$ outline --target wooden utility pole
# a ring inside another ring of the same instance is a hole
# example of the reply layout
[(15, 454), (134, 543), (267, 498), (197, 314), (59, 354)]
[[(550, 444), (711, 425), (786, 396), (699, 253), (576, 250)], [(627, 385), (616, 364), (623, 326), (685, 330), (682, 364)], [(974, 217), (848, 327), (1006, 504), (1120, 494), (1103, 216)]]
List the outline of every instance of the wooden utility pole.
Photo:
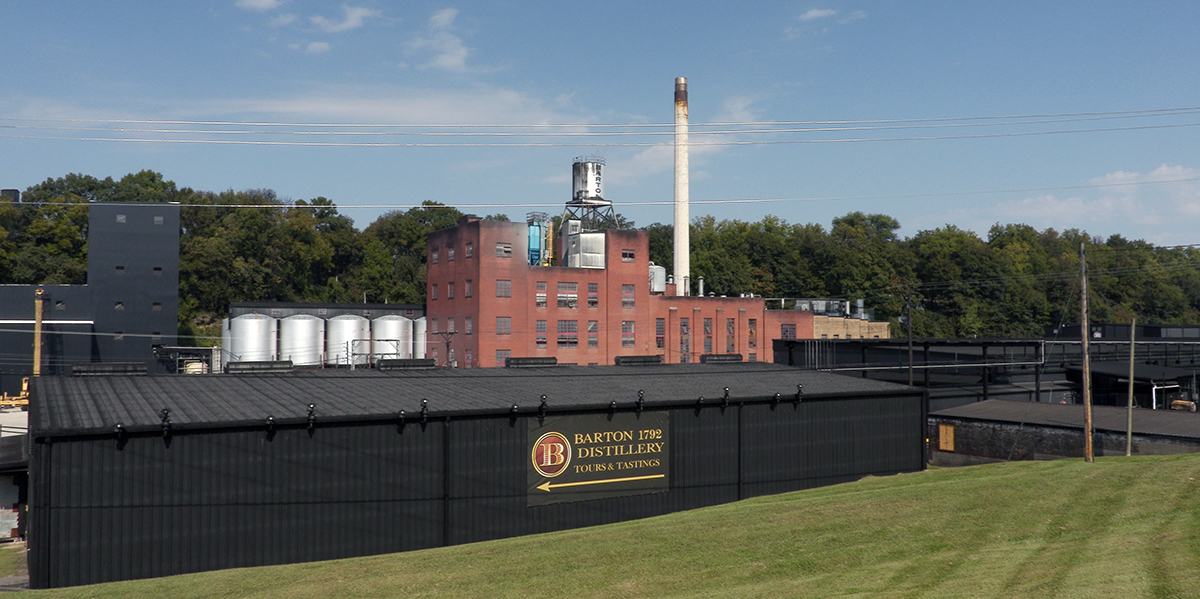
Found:
[(1130, 334), (1130, 343), (1129, 366), (1127, 421), (1126, 456), (1131, 456), (1132, 444), (1133, 409), (1134, 391), (1135, 363), (1135, 342), (1136, 316), (1132, 318)]
[(33, 353), (33, 365), (32, 376), (36, 377), (40, 376), (42, 357), (42, 332), (43, 310), (43, 297), (44, 290), (41, 288), (35, 290), (34, 342)]
[(1084, 450), (1086, 463), (1094, 462), (1093, 434), (1090, 361), (1089, 346), (1088, 294), (1085, 244), (1081, 241), (1080, 246), (1081, 310), (1081, 327), (1082, 377), (1082, 391), (1085, 410), (1084, 430), (1085, 442)]
[(913, 372), (913, 349), (912, 326), (912, 313), (911, 292), (906, 294), (906, 315), (907, 337), (908, 365), (908, 385), (912, 387), (914, 383)]

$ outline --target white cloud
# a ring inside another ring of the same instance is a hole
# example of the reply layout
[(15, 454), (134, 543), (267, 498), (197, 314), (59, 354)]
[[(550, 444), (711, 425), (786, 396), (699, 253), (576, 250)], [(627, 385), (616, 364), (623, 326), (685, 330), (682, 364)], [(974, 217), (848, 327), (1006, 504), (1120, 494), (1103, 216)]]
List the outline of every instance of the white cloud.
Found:
[(799, 16), (797, 20), (804, 21), (811, 21), (817, 19), (831, 17), (837, 14), (837, 11), (832, 9), (816, 9), (814, 8)]
[(341, 21), (335, 21), (319, 15), (310, 17), (310, 21), (322, 31), (328, 33), (340, 33), (363, 26), (368, 18), (376, 18), (382, 15), (381, 11), (362, 7), (354, 7), (347, 5), (342, 6), (343, 17)]
[(861, 10), (856, 10), (851, 13), (837, 22), (840, 24), (847, 24), (857, 20), (865, 19), (868, 16), (866, 12)]
[(410, 52), (433, 55), (428, 61), (420, 65), (419, 68), (436, 68), (454, 72), (467, 72), (466, 62), (471, 50), (464, 45), (461, 38), (450, 31), (458, 12), (455, 8), (446, 8), (435, 13), (429, 19), (426, 32), (417, 36), (406, 45)]
[(445, 29), (451, 27), (459, 11), (453, 8), (446, 8), (435, 13), (429, 20), (430, 27), (434, 29)]
[(328, 42), (319, 41), (315, 42), (310, 42), (305, 48), (305, 52), (308, 54), (322, 54), (327, 52), (331, 49), (331, 45)]
[(275, 9), (282, 5), (282, 0), (237, 0), (236, 6), (245, 10), (250, 10), (260, 12), (264, 12)]
[(1023, 223), (1040, 230), (1051, 228), (1061, 230), (1076, 228), (1103, 237), (1116, 233), (1131, 239), (1143, 239), (1157, 244), (1192, 243), (1196, 240), (1185, 233), (1200, 227), (1200, 169), (1165, 164), (1145, 174), (1134, 171), (1118, 170), (1086, 181), (1088, 186), (1066, 197), (1049, 193), (984, 205), (956, 204), (949, 207), (941, 201), (932, 201), (928, 213), (911, 218), (905, 229), (914, 231), (936, 227), (951, 222), (984, 236), (993, 223)]

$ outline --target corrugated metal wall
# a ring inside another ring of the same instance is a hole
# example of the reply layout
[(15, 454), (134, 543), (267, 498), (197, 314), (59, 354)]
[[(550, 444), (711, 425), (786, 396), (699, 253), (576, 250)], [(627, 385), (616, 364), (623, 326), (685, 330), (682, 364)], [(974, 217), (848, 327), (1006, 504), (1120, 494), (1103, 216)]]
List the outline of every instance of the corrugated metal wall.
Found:
[(326, 424), (315, 428), (234, 429), (179, 433), (171, 436), (139, 435), (39, 439), (33, 448), (30, 547), (31, 584), (38, 589), (236, 567), (320, 560), (418, 549), (620, 521), (883, 474), (920, 470), (924, 464), (924, 409), (921, 395), (882, 397), (671, 409), (670, 492), (536, 507), (526, 506), (527, 428), (535, 417), (503, 415), (409, 423)]

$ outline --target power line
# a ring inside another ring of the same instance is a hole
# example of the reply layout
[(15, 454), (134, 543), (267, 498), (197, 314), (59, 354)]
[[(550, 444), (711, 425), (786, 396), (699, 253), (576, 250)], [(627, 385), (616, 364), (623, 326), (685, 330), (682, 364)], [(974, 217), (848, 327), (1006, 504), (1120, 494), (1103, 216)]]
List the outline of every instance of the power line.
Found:
[[(598, 128), (673, 128), (675, 123), (537, 123), (515, 124), (489, 123), (340, 123), (316, 122), (236, 121), (165, 119), (121, 119), (0, 117), (0, 121), (29, 122), (136, 124), (161, 125), (227, 126), (349, 128), (526, 128), (534, 129), (582, 127)], [(830, 125), (852, 125), (949, 122), (962, 121), (1028, 119), (1059, 119), (1083, 117), (1144, 116), (1170, 116), (1176, 114), (1186, 114), (1200, 111), (1199, 106), (1117, 111), (1057, 113), (897, 119), (843, 120), (734, 121), (705, 123), (691, 122), (689, 127), (728, 126)]]

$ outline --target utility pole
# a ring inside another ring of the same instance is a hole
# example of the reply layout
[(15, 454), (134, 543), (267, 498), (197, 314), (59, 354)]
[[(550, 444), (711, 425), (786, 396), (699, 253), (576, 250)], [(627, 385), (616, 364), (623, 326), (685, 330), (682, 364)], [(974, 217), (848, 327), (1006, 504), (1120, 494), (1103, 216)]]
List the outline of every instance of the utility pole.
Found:
[(1136, 316), (1132, 318), (1130, 333), (1130, 346), (1128, 388), (1127, 427), (1126, 450), (1125, 456), (1131, 456), (1132, 444), (1133, 409), (1134, 389), (1135, 363), (1135, 342)]
[(451, 350), (451, 337), (457, 333), (457, 331), (444, 331), (435, 333), (443, 338), (446, 348), (446, 367), (452, 367), (452, 362), (450, 358)]
[(1082, 377), (1082, 390), (1085, 412), (1084, 433), (1085, 437), (1084, 456), (1086, 462), (1090, 463), (1094, 462), (1092, 409), (1091, 400), (1091, 382), (1089, 345), (1088, 294), (1085, 242), (1081, 242), (1079, 254), (1080, 259), (1081, 303), (1081, 327)]
[(908, 363), (908, 385), (912, 387), (914, 383), (913, 370), (913, 347), (912, 324), (912, 314), (911, 291), (906, 294), (906, 313)]
[(34, 340), (33, 355), (33, 362), (32, 377), (39, 377), (41, 373), (42, 351), (43, 298), (44, 289), (39, 288), (35, 290)]

